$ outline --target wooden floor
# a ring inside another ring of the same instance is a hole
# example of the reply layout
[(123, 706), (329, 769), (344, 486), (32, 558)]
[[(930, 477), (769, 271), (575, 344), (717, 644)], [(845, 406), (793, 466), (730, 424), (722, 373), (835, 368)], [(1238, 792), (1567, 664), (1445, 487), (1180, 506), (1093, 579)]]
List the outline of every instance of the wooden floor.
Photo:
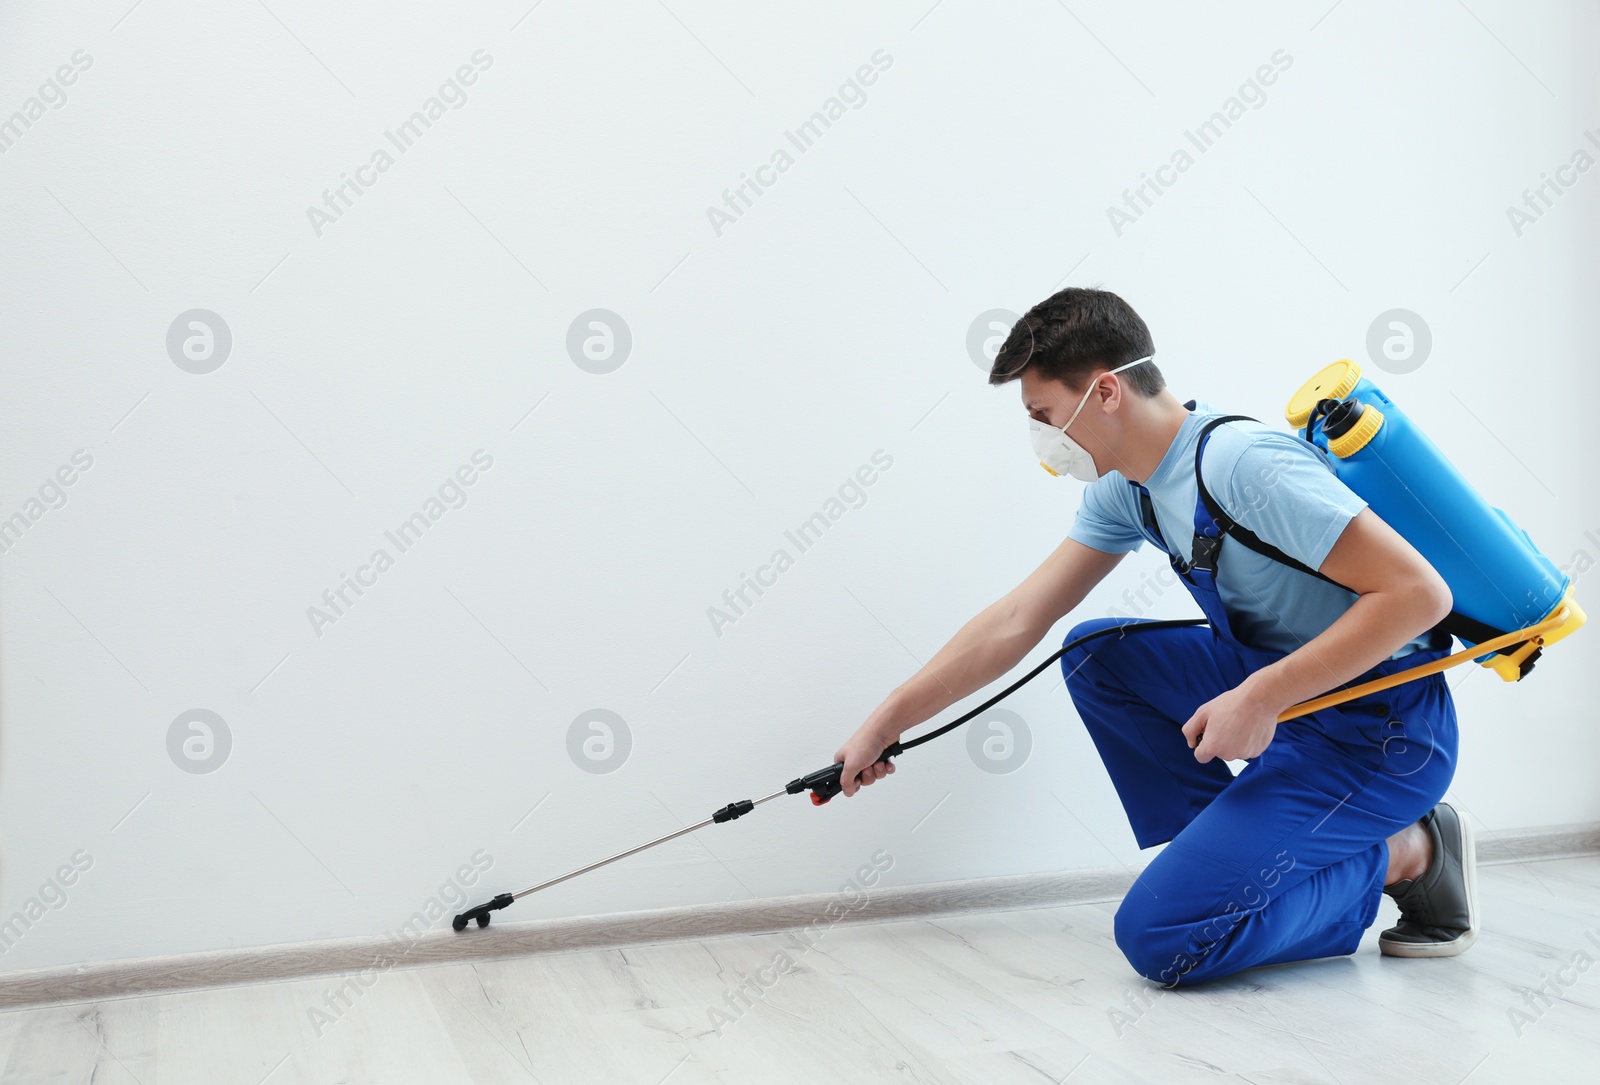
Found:
[(1261, 1083), (1552, 1083), (1600, 1081), (1600, 965), (1600, 882), (1600, 856), (1480, 867), (1486, 926), (1476, 946), (1457, 959), (1399, 960), (1379, 956), (1375, 938), (1396, 914), (1388, 899), (1356, 955), (1254, 970), (1199, 988), (1167, 991), (1134, 975), (1111, 941), (1113, 903), (826, 927), (808, 945), (798, 933), (744, 936), (391, 971), (329, 999), (341, 980), (330, 978), (22, 1010), (0, 1015), (0, 1085), (79, 1082), (112, 1085), (348, 1083), (817, 1083), (821, 1082), (1148, 1083), (1239, 1081)]

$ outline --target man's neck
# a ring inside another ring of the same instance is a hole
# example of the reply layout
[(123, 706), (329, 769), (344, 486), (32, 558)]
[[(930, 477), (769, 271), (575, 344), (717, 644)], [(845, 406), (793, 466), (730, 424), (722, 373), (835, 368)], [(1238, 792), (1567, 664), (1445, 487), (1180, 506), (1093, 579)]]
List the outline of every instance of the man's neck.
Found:
[(1121, 461), (1120, 469), (1125, 476), (1141, 484), (1147, 481), (1162, 461), (1190, 412), (1168, 390), (1164, 389), (1150, 400), (1127, 399), (1123, 408), (1132, 407), (1124, 431), (1128, 445), (1117, 458)]

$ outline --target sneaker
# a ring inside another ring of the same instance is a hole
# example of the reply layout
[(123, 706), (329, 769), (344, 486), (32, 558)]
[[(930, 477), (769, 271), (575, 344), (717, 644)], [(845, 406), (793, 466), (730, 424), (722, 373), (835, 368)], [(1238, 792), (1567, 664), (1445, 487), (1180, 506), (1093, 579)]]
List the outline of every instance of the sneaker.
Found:
[(1449, 803), (1440, 802), (1420, 822), (1432, 839), (1432, 858), (1426, 873), (1415, 879), (1402, 880), (1383, 889), (1399, 906), (1401, 922), (1380, 934), (1379, 947), (1382, 954), (1400, 957), (1446, 957), (1462, 953), (1476, 941), (1479, 923), (1475, 862), (1475, 842), (1470, 826)]

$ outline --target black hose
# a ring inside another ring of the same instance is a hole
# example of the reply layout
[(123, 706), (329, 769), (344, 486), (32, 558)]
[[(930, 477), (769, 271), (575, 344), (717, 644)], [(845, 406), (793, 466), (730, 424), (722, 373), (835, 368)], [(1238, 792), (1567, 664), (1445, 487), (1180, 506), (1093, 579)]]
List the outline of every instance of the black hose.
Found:
[(959, 718), (911, 741), (899, 743), (901, 751), (920, 745), (949, 731), (975, 718), (1037, 676), (1071, 650), (1091, 640), (1113, 633), (1123, 633), (1130, 629), (1137, 631), (1208, 624), (1206, 618), (1174, 620), (1135, 620), (1098, 630), (1073, 639), (1003, 691)]

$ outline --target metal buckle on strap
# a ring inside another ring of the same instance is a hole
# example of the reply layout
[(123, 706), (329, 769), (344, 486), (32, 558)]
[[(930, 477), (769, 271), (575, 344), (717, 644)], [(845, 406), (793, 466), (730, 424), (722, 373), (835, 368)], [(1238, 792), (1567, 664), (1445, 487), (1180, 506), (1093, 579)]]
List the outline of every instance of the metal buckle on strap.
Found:
[(1217, 557), (1220, 551), (1222, 539), (1221, 535), (1213, 536), (1196, 533), (1192, 543), (1193, 554), (1189, 565), (1190, 569), (1198, 568), (1215, 575)]

